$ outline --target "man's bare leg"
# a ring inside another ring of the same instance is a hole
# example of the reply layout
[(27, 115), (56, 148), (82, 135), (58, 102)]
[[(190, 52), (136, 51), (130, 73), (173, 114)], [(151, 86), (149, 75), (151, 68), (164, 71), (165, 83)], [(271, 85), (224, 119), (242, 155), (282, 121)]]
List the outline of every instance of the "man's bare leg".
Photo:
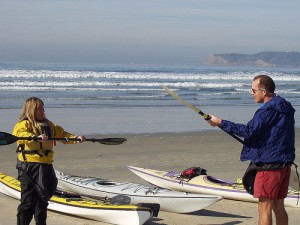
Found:
[(273, 203), (274, 201), (270, 199), (262, 197), (260, 197), (259, 200), (258, 206), (259, 216), (259, 220), (258, 225), (272, 225), (272, 215)]
[(276, 220), (276, 225), (288, 225), (288, 215), (285, 209), (284, 204), (284, 199), (276, 199), (278, 200), (274, 200), (273, 206), (273, 210), (275, 214)]

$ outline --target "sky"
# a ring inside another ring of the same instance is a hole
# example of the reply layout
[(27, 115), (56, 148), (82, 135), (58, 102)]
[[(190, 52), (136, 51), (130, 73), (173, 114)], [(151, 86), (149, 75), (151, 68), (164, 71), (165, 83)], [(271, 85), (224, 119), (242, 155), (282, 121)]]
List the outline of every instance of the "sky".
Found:
[(211, 54), (228, 53), (238, 53), (251, 54), (264, 51), (300, 51), (300, 0), (162, 0), (25, 0), (0, 0), (0, 61), (29, 62), (113, 63), (160, 64), (198, 64)]

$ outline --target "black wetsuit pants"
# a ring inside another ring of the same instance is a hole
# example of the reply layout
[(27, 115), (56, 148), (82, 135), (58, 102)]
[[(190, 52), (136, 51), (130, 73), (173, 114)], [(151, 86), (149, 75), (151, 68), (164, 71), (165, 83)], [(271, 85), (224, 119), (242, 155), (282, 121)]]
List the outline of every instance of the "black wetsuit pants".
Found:
[(52, 165), (47, 164), (31, 163), (18, 162), (17, 165), (19, 177), (18, 178), (21, 184), (21, 201), (18, 207), (17, 220), (17, 225), (29, 225), (34, 215), (36, 225), (46, 225), (48, 201), (53, 195), (57, 185), (57, 180)]

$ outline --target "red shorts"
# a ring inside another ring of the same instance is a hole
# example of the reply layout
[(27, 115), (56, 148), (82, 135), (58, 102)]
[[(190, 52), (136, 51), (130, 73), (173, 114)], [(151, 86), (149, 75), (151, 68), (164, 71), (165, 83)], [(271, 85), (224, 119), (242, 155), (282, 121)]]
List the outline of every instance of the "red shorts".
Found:
[(255, 179), (254, 186), (254, 197), (257, 198), (264, 197), (266, 198), (275, 200), (276, 199), (283, 199), (287, 197), (290, 176), (291, 170), (291, 166), (286, 166), (282, 169), (273, 170), (265, 171), (258, 171)]

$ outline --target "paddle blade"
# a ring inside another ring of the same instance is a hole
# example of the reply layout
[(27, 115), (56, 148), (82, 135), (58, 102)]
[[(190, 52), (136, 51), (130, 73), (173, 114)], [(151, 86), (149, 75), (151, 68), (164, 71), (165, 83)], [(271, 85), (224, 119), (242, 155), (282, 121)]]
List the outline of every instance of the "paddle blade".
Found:
[(98, 139), (92, 138), (94, 139), (87, 139), (87, 141), (97, 142), (102, 144), (109, 145), (118, 145), (122, 144), (128, 140), (124, 138), (110, 138)]
[(0, 132), (0, 145), (8, 145), (16, 142), (18, 139), (17, 137), (8, 133), (4, 132)]

